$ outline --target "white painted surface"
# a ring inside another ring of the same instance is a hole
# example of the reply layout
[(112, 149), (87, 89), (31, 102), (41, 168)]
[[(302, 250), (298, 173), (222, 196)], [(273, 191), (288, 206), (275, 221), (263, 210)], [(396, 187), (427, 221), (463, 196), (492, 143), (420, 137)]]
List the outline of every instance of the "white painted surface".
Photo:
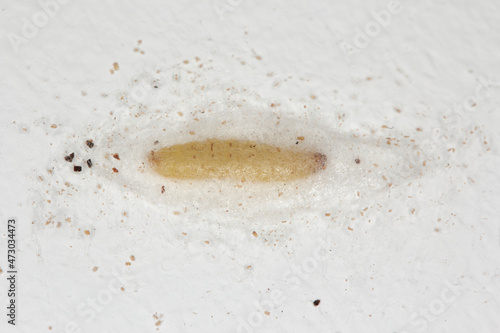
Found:
[[(500, 4), (495, 1), (370, 1), (277, 1), (262, 3), (223, 0), (193, 3), (147, 1), (121, 2), (30, 2), (1, 4), (1, 164), (1, 252), (6, 253), (6, 219), (12, 215), (18, 219), (18, 316), (15, 330), (2, 319), (1, 332), (497, 332), (500, 328), (500, 275), (499, 164)], [(329, 156), (329, 166), (322, 174), (298, 184), (236, 185), (218, 181), (188, 184), (159, 179), (141, 164), (156, 140), (163, 145), (214, 136), (246, 137), (287, 146), (299, 135), (306, 136), (301, 145), (315, 147)], [(2, 253), (0, 286), (6, 291), (6, 259)], [(77, 155), (71, 164), (63, 158), (72, 151)], [(89, 138), (95, 141), (92, 150), (84, 144)], [(72, 165), (82, 165), (83, 171), (75, 174)], [(90, 158), (94, 163), (90, 170), (84, 162)], [(2, 290), (2, 305), (8, 301)], [(111, 74), (115, 61), (120, 67)]]

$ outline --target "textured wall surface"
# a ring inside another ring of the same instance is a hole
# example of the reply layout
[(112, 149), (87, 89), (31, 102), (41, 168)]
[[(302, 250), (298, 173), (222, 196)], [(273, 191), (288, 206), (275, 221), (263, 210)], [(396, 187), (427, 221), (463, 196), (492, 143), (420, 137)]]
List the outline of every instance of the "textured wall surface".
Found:
[[(0, 332), (251, 332), (500, 332), (500, 220), (499, 216), (500, 2), (494, 0), (286, 1), (211, 0), (207, 1), (98, 1), (43, 0), (0, 2), (0, 219)], [(318, 151), (327, 157), (327, 168), (306, 179), (284, 183), (259, 183), (218, 180), (174, 181), (153, 173), (147, 155), (156, 148), (209, 138), (251, 140), (282, 147)], [(7, 219), (16, 218), (16, 327), (7, 322), (9, 278)]]

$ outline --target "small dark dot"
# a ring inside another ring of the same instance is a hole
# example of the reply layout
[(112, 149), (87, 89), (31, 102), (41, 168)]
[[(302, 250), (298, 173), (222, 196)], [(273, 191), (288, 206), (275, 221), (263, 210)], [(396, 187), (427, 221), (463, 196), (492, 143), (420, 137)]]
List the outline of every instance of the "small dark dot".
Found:
[(300, 143), (298, 142), (297, 140), (296, 145)]
[(158, 88), (158, 86), (156, 85), (154, 85), (154, 88)]
[(88, 159), (87, 162), (88, 167), (91, 168), (93, 164), (92, 163), (91, 159)]
[(360, 159), (358, 158), (355, 159), (356, 164), (360, 164)]
[(159, 142), (157, 139), (154, 143), (154, 145), (158, 144)]
[(86, 143), (89, 148), (93, 148), (94, 146), (93, 140), (87, 140)]
[(318, 299), (313, 302), (314, 306), (318, 306), (320, 304), (320, 300)]
[(74, 166), (74, 171), (77, 172), (81, 172), (82, 171), (82, 167), (80, 166)]

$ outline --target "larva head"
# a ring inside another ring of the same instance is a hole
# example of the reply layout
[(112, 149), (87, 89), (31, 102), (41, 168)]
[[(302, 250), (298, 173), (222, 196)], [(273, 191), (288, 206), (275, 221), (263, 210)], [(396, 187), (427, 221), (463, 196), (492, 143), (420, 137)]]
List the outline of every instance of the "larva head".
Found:
[(315, 172), (326, 169), (327, 158), (326, 155), (319, 153), (315, 153), (314, 156), (316, 168)]

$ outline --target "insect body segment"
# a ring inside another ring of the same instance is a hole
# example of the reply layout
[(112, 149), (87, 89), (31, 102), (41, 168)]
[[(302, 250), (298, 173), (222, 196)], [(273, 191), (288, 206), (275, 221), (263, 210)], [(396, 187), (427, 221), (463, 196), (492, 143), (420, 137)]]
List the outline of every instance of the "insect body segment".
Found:
[(205, 141), (197, 141), (166, 147), (151, 153), (150, 160), (154, 170), (161, 175), (169, 178), (182, 179), (207, 179), (211, 178), (222, 179), (226, 178), (244, 181), (260, 181), (264, 182), (285, 181), (304, 178), (313, 174), (326, 167), (326, 156), (320, 153), (281, 148), (266, 144), (262, 144), (250, 141), (209, 139)]

